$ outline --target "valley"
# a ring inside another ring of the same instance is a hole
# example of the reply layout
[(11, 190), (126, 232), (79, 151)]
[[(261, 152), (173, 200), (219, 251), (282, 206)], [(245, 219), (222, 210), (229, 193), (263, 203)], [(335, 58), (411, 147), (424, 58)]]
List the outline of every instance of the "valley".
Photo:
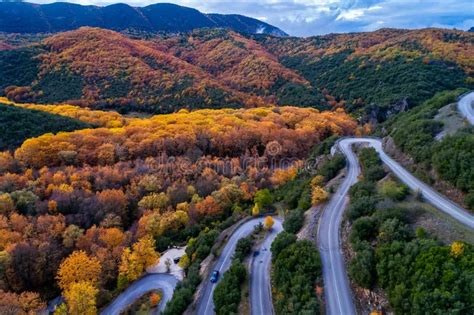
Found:
[[(202, 315), (254, 314), (464, 314), (474, 307), (472, 287), (474, 276), (474, 35), (471, 31), (443, 28), (380, 28), (376, 30), (295, 37), (262, 20), (235, 14), (214, 14), (172, 4), (87, 6), (68, 3), (39, 4), (19, 2), (0, 2), (0, 36), (0, 314), (109, 315), (129, 314)], [(362, 19), (368, 10), (353, 19)]]

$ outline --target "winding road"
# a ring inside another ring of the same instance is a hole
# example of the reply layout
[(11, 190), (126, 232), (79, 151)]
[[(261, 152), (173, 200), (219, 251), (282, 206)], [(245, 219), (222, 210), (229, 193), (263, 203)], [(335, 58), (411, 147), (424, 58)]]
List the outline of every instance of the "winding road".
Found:
[[(398, 163), (387, 155), (383, 150), (381, 140), (372, 138), (346, 138), (339, 141), (336, 145), (346, 157), (348, 163), (347, 167), (348, 171), (345, 179), (325, 209), (319, 223), (318, 232), (319, 248), (323, 264), (323, 272), (327, 314), (355, 314), (355, 308), (353, 302), (342, 253), (340, 246), (340, 227), (343, 214), (348, 202), (347, 194), (351, 186), (356, 182), (360, 172), (360, 167), (356, 156), (352, 150), (352, 145), (358, 143), (367, 143), (379, 153), (381, 159), (401, 181), (414, 191), (420, 191), (426, 201), (443, 212), (470, 228), (474, 230), (474, 216), (412, 175)], [(472, 109), (471, 103), (474, 98), (474, 93), (469, 93), (459, 101), (464, 105), (458, 105), (465, 107), (467, 102)], [(474, 118), (468, 111), (466, 117), (470, 119)]]
[(340, 246), (340, 228), (344, 210), (348, 203), (348, 199), (347, 195), (350, 188), (353, 184), (357, 182), (357, 178), (360, 173), (360, 168), (356, 157), (351, 148), (346, 139), (339, 142), (338, 144), (346, 157), (347, 161), (347, 175), (345, 179), (331, 199), (329, 203), (325, 208), (321, 216), (318, 228), (318, 242), (323, 268), (323, 274), (326, 309), (326, 314), (340, 314), (351, 315), (356, 313), (354, 305), (347, 275), (345, 269), (345, 265), (343, 255)]
[(160, 289), (163, 293), (161, 301), (158, 307), (154, 310), (153, 314), (158, 314), (163, 311), (168, 301), (172, 298), (174, 290), (178, 281), (177, 278), (169, 274), (163, 274), (148, 274), (133, 283), (122, 293), (108, 306), (101, 312), (101, 315), (115, 315), (119, 314), (130, 305), (144, 294), (153, 290)]
[(458, 102), (458, 109), (463, 116), (468, 120), (471, 125), (474, 125), (474, 106), (473, 108), (474, 100), (474, 92), (470, 92), (470, 93), (464, 95)]
[(258, 247), (259, 255), (252, 258), (250, 273), (250, 306), (252, 315), (259, 315), (264, 314), (269, 315), (274, 314), (271, 290), (270, 270), (271, 268), (271, 253), (270, 249), (272, 243), (278, 234), (284, 230), (280, 219), (275, 218), (272, 230), (268, 232), (264, 242)]
[[(434, 206), (467, 226), (474, 229), (474, 216), (425, 184), (412, 175), (383, 151), (382, 144), (379, 139), (369, 138), (346, 138), (339, 141), (336, 145), (346, 157), (348, 163), (347, 168), (347, 176), (334, 195), (321, 216), (318, 228), (319, 248), (323, 265), (323, 272), (327, 314), (341, 314), (350, 315), (356, 313), (353, 301), (340, 244), (340, 227), (344, 211), (349, 201), (347, 195), (350, 187), (357, 182), (361, 170), (356, 156), (352, 150), (352, 145), (358, 143), (366, 143), (376, 149), (381, 159), (392, 171), (397, 177), (413, 190), (421, 192), (425, 199)], [(273, 228), (261, 245), (259, 251), (259, 255), (252, 258), (250, 275), (251, 313), (255, 315), (274, 313), (271, 292), (270, 272), (271, 260), (270, 246), (277, 234), (283, 230), (281, 221), (276, 218)], [(178, 280), (174, 276), (167, 274), (148, 274), (131, 285), (106, 308), (100, 314), (105, 315), (113, 315), (118, 314), (142, 295), (154, 289), (161, 289), (163, 293), (162, 301), (154, 313), (160, 313), (165, 307), (167, 302), (171, 299)], [(234, 232), (225, 246), (213, 269), (219, 271), (221, 275), (230, 267), (234, 251), (238, 240), (249, 235), (257, 224), (263, 222), (265, 218), (257, 218), (244, 223)], [(204, 293), (197, 306), (197, 314), (202, 315), (214, 314), (213, 294), (216, 284), (210, 283), (209, 279), (204, 279)], [(461, 114), (474, 126), (474, 91), (463, 96), (458, 103), (458, 108)]]
[[(253, 314), (272, 314), (273, 310), (272, 298), (271, 296), (269, 275), (271, 260), (268, 245), (266, 253), (260, 251), (261, 257), (257, 256), (258, 261), (263, 261), (259, 267), (255, 269), (252, 263), (251, 280), (251, 306)], [(242, 224), (231, 236), (214, 266), (213, 270), (218, 270), (221, 278), (224, 273), (229, 269), (238, 240), (251, 234), (255, 226), (264, 221), (264, 217), (253, 219)], [(201, 297), (197, 305), (197, 310), (196, 314), (201, 315), (210, 315), (214, 314), (214, 310), (213, 293), (217, 283), (211, 283), (208, 279), (204, 279), (204, 293)], [(268, 234), (264, 244), (267, 246), (281, 230), (281, 221), (275, 219), (274, 227), (271, 233)], [(253, 313), (258, 310), (256, 304), (260, 304), (258, 307), (264, 307), (265, 310), (271, 310), (271, 313)], [(253, 294), (257, 294), (258, 298), (256, 301)]]

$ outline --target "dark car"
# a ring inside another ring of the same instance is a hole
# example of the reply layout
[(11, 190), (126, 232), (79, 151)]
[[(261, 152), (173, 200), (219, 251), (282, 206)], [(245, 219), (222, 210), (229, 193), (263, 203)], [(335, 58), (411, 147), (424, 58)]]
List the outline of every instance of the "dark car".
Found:
[(175, 264), (178, 264), (181, 258), (182, 257), (175, 257), (173, 260)]
[(212, 274), (210, 280), (212, 283), (216, 283), (218, 281), (219, 275), (219, 271), (215, 270)]

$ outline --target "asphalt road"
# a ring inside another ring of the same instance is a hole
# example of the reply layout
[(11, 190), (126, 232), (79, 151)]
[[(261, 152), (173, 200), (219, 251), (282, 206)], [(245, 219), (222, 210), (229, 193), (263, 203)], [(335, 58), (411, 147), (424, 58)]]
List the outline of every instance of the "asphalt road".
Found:
[(340, 141), (339, 146), (345, 155), (348, 161), (348, 169), (346, 177), (322, 213), (318, 227), (318, 239), (319, 249), (323, 266), (323, 277), (325, 289), (326, 311), (327, 314), (339, 314), (350, 315), (356, 313), (349, 284), (342, 253), (340, 246), (340, 227), (344, 210), (346, 208), (348, 201), (347, 195), (350, 187), (357, 182), (357, 178), (360, 172), (359, 165), (355, 155), (351, 150), (350, 145), (345, 145), (345, 141)]
[(101, 313), (101, 315), (118, 315), (128, 306), (139, 298), (144, 294), (152, 290), (159, 289), (163, 292), (163, 295), (160, 303), (153, 313), (158, 314), (163, 311), (168, 301), (172, 298), (174, 290), (178, 281), (175, 277), (169, 274), (148, 274), (134, 282), (122, 293), (108, 306)]
[(321, 217), (318, 230), (319, 247), (323, 265), (323, 273), (325, 288), (326, 307), (327, 314), (355, 314), (355, 308), (353, 302), (342, 253), (340, 246), (340, 227), (343, 214), (348, 202), (348, 190), (356, 182), (360, 172), (360, 167), (356, 156), (352, 150), (352, 145), (356, 143), (366, 143), (376, 149), (381, 159), (399, 179), (414, 191), (420, 191), (426, 201), (453, 218), (469, 227), (474, 229), (474, 216), (412, 175), (383, 151), (381, 141), (373, 138), (345, 138), (336, 144), (347, 158), (347, 176), (325, 209)]
[(271, 290), (270, 270), (271, 268), (271, 253), (270, 249), (273, 241), (279, 233), (283, 231), (282, 223), (280, 219), (275, 219), (274, 224), (271, 231), (267, 235), (263, 243), (258, 247), (259, 254), (252, 257), (250, 272), (250, 299), (251, 315), (261, 315), (263, 314), (268, 315), (274, 314)]
[[(219, 281), (230, 266), (232, 261), (232, 257), (239, 239), (243, 238), (251, 234), (255, 226), (264, 221), (264, 218), (255, 218), (241, 225), (232, 235), (226, 244), (222, 252), (214, 266), (213, 270), (218, 270), (220, 274), (219, 277)], [(210, 315), (214, 314), (213, 293), (217, 283), (211, 283), (209, 279), (203, 279), (205, 287), (203, 288), (204, 292), (197, 305), (197, 310), (196, 314), (201, 315)], [(271, 305), (271, 296), (269, 302)]]
[(473, 108), (474, 100), (474, 91), (463, 96), (458, 102), (458, 109), (463, 116), (468, 120), (471, 125), (474, 125), (474, 106)]

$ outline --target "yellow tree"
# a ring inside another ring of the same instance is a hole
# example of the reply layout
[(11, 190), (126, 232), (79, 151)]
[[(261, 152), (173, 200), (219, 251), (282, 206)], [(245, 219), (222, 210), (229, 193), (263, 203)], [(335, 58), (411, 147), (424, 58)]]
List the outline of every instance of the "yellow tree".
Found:
[(256, 203), (252, 209), (252, 215), (255, 216), (259, 215), (260, 213), (260, 208), (258, 204), (257, 205)]
[(464, 243), (457, 241), (456, 241), (451, 244), (451, 254), (456, 257), (458, 257), (462, 255), (464, 251), (465, 245), (464, 247)]
[(274, 220), (273, 219), (271, 216), (267, 216), (264, 221), (264, 225), (267, 230), (270, 230), (274, 224)]
[(69, 315), (97, 315), (96, 301), (96, 297), (98, 290), (91, 282), (85, 281), (73, 283), (68, 290), (65, 291), (64, 296), (66, 302)]
[(328, 194), (324, 189), (319, 186), (314, 186), (312, 190), (312, 204), (314, 205), (318, 205), (327, 200), (328, 196)]
[(15, 205), (13, 200), (10, 195), (5, 193), (6, 194), (0, 194), (0, 215), (7, 215), (15, 211)]
[(83, 251), (75, 251), (61, 263), (57, 276), (58, 284), (60, 288), (64, 291), (68, 290), (71, 285), (75, 283), (82, 282), (89, 282), (94, 285), (96, 284), (101, 271), (101, 267), (100, 263), (98, 259), (94, 257), (90, 257)]
[(163, 192), (159, 194), (153, 193), (142, 198), (138, 204), (140, 208), (147, 210), (155, 210), (164, 211), (169, 203), (169, 199), (167, 195)]
[(159, 253), (155, 251), (155, 242), (153, 238), (149, 237), (144, 237), (132, 246), (132, 249), (128, 248), (124, 249), (122, 254), (121, 263), (119, 267), (119, 275), (118, 284), (119, 288), (123, 288), (128, 282), (133, 281), (139, 278), (147, 268), (155, 264), (159, 263)]
[(188, 254), (184, 254), (180, 259), (178, 264), (181, 268), (186, 269), (188, 268), (190, 264), (190, 260), (188, 256), (186, 255)]
[(321, 186), (322, 182), (323, 184), (324, 178), (322, 175), (316, 175), (311, 181), (311, 185), (312, 187)]

